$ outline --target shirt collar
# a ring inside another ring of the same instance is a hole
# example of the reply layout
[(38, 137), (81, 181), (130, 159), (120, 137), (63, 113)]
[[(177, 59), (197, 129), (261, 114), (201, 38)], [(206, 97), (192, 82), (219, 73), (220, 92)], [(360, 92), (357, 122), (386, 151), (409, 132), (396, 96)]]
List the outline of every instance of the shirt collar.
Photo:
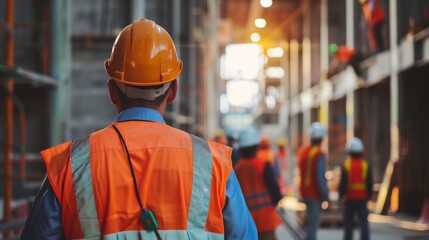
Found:
[(132, 107), (134, 108), (129, 108), (124, 110), (120, 113), (117, 116), (114, 121), (116, 122), (120, 122), (134, 120), (148, 121), (155, 122), (166, 123), (161, 114), (157, 111), (152, 109), (140, 107)]

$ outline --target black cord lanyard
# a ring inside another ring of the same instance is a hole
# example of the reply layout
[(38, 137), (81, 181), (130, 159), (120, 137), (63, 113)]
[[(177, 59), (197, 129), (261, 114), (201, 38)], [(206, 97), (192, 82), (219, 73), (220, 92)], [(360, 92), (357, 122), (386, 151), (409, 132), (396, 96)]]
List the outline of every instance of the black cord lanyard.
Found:
[(158, 225), (155, 218), (153, 214), (150, 210), (146, 210), (143, 205), (138, 190), (135, 174), (130, 156), (127, 146), (123, 137), (121, 133), (117, 127), (112, 123), (111, 125), (114, 129), (118, 135), (125, 149), (127, 156), (133, 180), (135, 194), (141, 209), (143, 213), (141, 216), (142, 222), (149, 231), (154, 230), (155, 233), (158, 240), (162, 240), (157, 230)]

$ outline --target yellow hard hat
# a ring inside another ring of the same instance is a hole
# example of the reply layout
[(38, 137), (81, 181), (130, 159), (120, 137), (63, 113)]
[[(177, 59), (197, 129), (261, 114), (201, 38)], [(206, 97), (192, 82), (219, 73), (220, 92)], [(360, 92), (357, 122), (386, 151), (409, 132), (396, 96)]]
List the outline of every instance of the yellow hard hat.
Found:
[(360, 3), (363, 4), (368, 0), (359, 0)]
[(150, 86), (159, 85), (170, 82), (178, 78), (182, 69), (182, 61), (178, 58), (174, 44), (170, 36), (167, 31), (153, 21), (145, 19), (135, 21), (121, 30), (114, 43), (111, 54), (109, 59), (105, 60), (105, 68), (109, 76), (115, 81), (134, 86)]
[(285, 146), (286, 144), (286, 140), (283, 138), (279, 138), (277, 142), (277, 145), (280, 146)]

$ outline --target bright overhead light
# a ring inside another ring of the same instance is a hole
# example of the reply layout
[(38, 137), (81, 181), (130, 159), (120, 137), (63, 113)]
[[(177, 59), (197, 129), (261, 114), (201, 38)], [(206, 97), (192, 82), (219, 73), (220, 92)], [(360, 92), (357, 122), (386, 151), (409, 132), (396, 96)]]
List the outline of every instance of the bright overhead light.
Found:
[(271, 58), (279, 58), (283, 56), (284, 52), (282, 48), (281, 47), (278, 47), (274, 48), (269, 48), (267, 51), (267, 55)]
[(252, 33), (250, 37), (251, 41), (255, 43), (259, 42), (261, 39), (261, 38), (260, 34), (256, 33)]
[(271, 7), (272, 3), (272, 0), (260, 0), (260, 5), (265, 8)]
[(284, 74), (284, 69), (281, 67), (268, 67), (265, 72), (266, 76), (269, 78), (276, 78), (280, 79), (283, 78)]
[(266, 25), (266, 20), (262, 18), (257, 18), (255, 21), (255, 26), (258, 28), (264, 28)]

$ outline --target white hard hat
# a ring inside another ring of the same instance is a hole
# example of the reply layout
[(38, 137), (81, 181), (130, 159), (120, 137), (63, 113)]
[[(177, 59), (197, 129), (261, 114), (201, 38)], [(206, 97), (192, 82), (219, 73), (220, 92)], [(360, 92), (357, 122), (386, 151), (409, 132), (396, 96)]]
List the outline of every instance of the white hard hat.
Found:
[(254, 146), (258, 145), (260, 142), (260, 136), (258, 132), (255, 128), (248, 128), (240, 132), (238, 139), (238, 142), (239, 148), (243, 148), (247, 147)]
[(319, 123), (317, 122), (313, 122), (311, 126), (311, 139), (319, 139), (323, 138), (326, 134), (326, 129)]
[(364, 147), (362, 141), (358, 138), (355, 137), (347, 144), (346, 149), (348, 153), (362, 153), (364, 149)]

